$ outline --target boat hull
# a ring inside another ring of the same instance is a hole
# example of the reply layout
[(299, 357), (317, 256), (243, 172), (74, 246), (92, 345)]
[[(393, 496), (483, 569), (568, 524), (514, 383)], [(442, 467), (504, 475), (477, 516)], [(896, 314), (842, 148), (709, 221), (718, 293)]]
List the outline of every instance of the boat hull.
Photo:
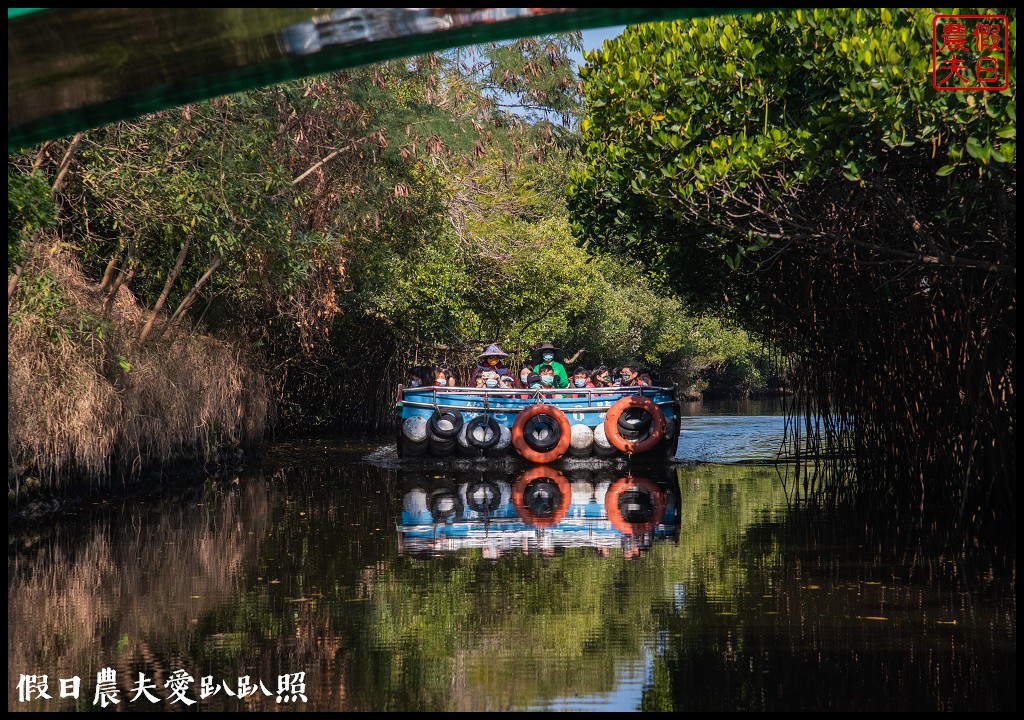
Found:
[[(665, 420), (661, 439), (645, 452), (635, 454), (672, 456), (676, 448), (680, 424), (680, 410), (672, 388), (650, 387), (530, 391), (518, 390), (488, 390), (465, 388), (429, 388), (400, 389), (396, 410), (402, 420), (398, 434), (398, 454), (403, 457), (462, 455), (467, 456), (521, 455), (515, 443), (506, 441), (519, 414), (538, 404), (556, 408), (564, 415), (573, 434), (572, 443), (564, 450), (564, 455), (578, 458), (595, 457), (610, 459), (626, 457), (626, 453), (615, 448), (609, 437), (605, 422), (609, 409), (623, 398), (642, 396), (655, 405)], [(480, 415), (488, 415), (501, 429), (501, 439), (494, 448), (483, 450), (466, 441), (465, 432), (468, 422)], [(430, 418), (440, 412), (448, 418), (461, 417), (461, 437), (437, 437), (429, 429)], [(589, 441), (587, 432), (576, 426), (587, 427), (593, 439)]]

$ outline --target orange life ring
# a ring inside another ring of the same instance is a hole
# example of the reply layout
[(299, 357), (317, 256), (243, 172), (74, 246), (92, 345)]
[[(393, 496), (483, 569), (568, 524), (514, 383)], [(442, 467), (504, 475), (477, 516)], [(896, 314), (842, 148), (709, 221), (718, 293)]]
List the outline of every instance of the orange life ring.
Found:
[[(568, 512), (571, 502), (572, 489), (568, 479), (560, 472), (552, 468), (544, 466), (539, 466), (526, 471), (518, 479), (512, 489), (512, 497), (513, 505), (517, 513), (523, 520), (536, 527), (549, 527), (562, 521)], [(528, 488), (533, 482), (542, 478), (551, 480), (557, 488), (560, 494), (559, 503), (551, 515), (539, 518), (530, 508), (525, 499), (525, 495)]]
[[(665, 511), (665, 493), (653, 482), (644, 478), (622, 477), (615, 481), (605, 495), (605, 507), (608, 518), (614, 527), (624, 534), (633, 535), (649, 533), (663, 520)], [(631, 523), (626, 520), (619, 506), (619, 500), (622, 493), (629, 489), (642, 490), (650, 495), (652, 504), (652, 512), (649, 519), (640, 523)]]
[[(664, 414), (655, 402), (646, 396), (638, 394), (623, 397), (616, 401), (608, 410), (604, 422), (605, 433), (609, 442), (618, 450), (629, 455), (643, 453), (653, 449), (662, 439), (666, 431), (666, 423)], [(639, 441), (633, 441), (623, 438), (619, 431), (618, 422), (620, 416), (627, 408), (642, 408), (651, 414), (652, 422), (649, 434), (643, 439)]]
[[(569, 421), (564, 412), (555, 406), (542, 403), (537, 403), (519, 412), (511, 428), (512, 443), (521, 456), (528, 460), (538, 463), (547, 463), (556, 460), (562, 456), (568, 448), (571, 440), (571, 429)], [(545, 414), (555, 419), (560, 431), (560, 436), (556, 446), (545, 452), (540, 452), (530, 447), (524, 436), (524, 427), (529, 420), (541, 414)]]

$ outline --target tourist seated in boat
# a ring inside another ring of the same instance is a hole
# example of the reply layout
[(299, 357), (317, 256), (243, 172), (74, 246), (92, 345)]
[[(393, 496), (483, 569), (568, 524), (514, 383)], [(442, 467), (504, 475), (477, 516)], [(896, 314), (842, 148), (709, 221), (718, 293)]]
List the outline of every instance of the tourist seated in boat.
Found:
[(564, 388), (569, 386), (568, 375), (564, 365), (564, 354), (561, 349), (550, 343), (545, 343), (533, 351), (532, 358), (534, 365), (534, 372), (540, 373), (541, 366), (546, 365), (551, 366), (555, 374), (555, 381), (553, 386), (559, 388)]
[(534, 372), (529, 374), (527, 382), (527, 387), (532, 390), (536, 390), (543, 389), (544, 385), (542, 381), (541, 376), (539, 373)]
[(587, 386), (600, 388), (605, 387), (610, 387), (612, 383), (612, 379), (608, 367), (602, 364), (593, 369), (589, 376)]
[(580, 388), (584, 388), (588, 379), (589, 374), (586, 368), (578, 366), (574, 371), (571, 383), (571, 387)]
[[(573, 375), (570, 381), (570, 389), (582, 389), (586, 387), (589, 379), (589, 374), (586, 368), (579, 366), (574, 370)], [(585, 393), (574, 393), (567, 396), (577, 398), (584, 397)]]
[(434, 385), (437, 387), (445, 387), (454, 386), (454, 380), (449, 369), (443, 365), (435, 369), (434, 378)]
[(500, 376), (496, 370), (485, 370), (481, 372), (481, 376), (483, 379), (483, 387), (489, 389), (496, 389), (500, 387)]
[(640, 380), (637, 367), (636, 365), (628, 364), (622, 366), (620, 370), (621, 386), (625, 386), (627, 387), (644, 385), (644, 383)]
[(509, 375), (510, 373), (505, 364), (505, 359), (508, 358), (508, 354), (495, 344), (490, 344), (478, 357), (478, 363), (475, 370), (483, 370), (488, 369), (496, 371), (499, 376)]
[(434, 378), (434, 372), (432, 367), (424, 366), (413, 366), (408, 372), (405, 386), (411, 388), (417, 388), (422, 387)]
[(653, 378), (649, 372), (645, 370), (641, 370), (638, 374), (639, 382), (640, 385), (649, 386), (653, 386), (654, 384)]
[(502, 389), (512, 389), (516, 387), (515, 379), (510, 375), (505, 375), (500, 377), (500, 381)]
[(558, 387), (555, 380), (557, 380), (554, 368), (550, 364), (540, 365), (538, 371), (543, 388), (548, 389)]
[(622, 385), (621, 367), (614, 367), (611, 372), (611, 387), (618, 387)]
[(533, 372), (529, 366), (524, 365), (519, 372), (518, 377), (518, 387), (529, 388), (529, 375)]

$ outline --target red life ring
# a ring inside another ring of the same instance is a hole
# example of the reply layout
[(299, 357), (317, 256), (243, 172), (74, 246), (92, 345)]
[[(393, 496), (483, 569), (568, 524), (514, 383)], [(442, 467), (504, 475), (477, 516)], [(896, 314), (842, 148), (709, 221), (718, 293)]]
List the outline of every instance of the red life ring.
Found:
[[(666, 431), (666, 421), (663, 413), (656, 403), (646, 396), (638, 394), (622, 397), (611, 406), (607, 412), (604, 422), (605, 433), (608, 440), (616, 449), (628, 455), (644, 453), (654, 448), (662, 439)], [(619, 430), (618, 419), (627, 408), (642, 408), (652, 415), (652, 422), (650, 432), (644, 439), (637, 441), (628, 440), (622, 437)]]
[[(665, 507), (665, 494), (653, 481), (643, 478), (622, 477), (615, 481), (606, 493), (605, 500), (605, 507), (608, 518), (615, 528), (626, 535), (637, 535), (651, 532), (664, 519)], [(626, 490), (641, 490), (651, 496), (652, 512), (648, 519), (639, 523), (631, 523), (626, 520), (619, 505), (620, 497)]]
[[(569, 421), (565, 414), (558, 408), (552, 405), (537, 403), (519, 412), (511, 428), (512, 443), (521, 456), (528, 460), (538, 463), (547, 463), (558, 459), (565, 453), (569, 446), (571, 439), (571, 429)], [(524, 433), (524, 427), (532, 418), (543, 414), (548, 415), (556, 421), (560, 432), (560, 436), (556, 445), (549, 450), (542, 452), (535, 450), (527, 443)]]
[[(564, 519), (571, 504), (572, 489), (568, 479), (560, 472), (552, 468), (544, 466), (539, 466), (526, 471), (518, 479), (512, 489), (512, 497), (513, 505), (517, 513), (523, 520), (536, 527), (548, 527), (559, 523)], [(525, 498), (526, 491), (533, 482), (542, 478), (552, 481), (560, 494), (559, 503), (550, 516), (538, 517), (530, 508)]]

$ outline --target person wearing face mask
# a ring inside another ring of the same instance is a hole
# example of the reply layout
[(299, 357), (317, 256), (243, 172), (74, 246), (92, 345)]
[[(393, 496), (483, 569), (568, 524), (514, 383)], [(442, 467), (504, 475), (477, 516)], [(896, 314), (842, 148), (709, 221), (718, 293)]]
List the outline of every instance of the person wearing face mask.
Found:
[(490, 370), (486, 370), (481, 374), (484, 381), (483, 385), (487, 389), (496, 389), (500, 387), (500, 376), (496, 371)]
[[(571, 378), (569, 387), (573, 389), (581, 389), (587, 387), (588, 379), (588, 370), (581, 366), (575, 369), (572, 378)], [(579, 392), (569, 395), (569, 397), (576, 398), (581, 398), (586, 396), (586, 393)]]
[[(544, 388), (538, 373), (530, 372), (526, 377), (522, 384), (522, 388), (532, 391)], [(519, 394), (518, 397), (525, 400), (531, 398), (531, 394)]]
[(454, 374), (448, 365), (441, 365), (437, 367), (437, 374), (443, 373), (444, 377), (446, 378), (448, 387), (455, 387), (457, 384)]
[(555, 372), (552, 366), (546, 364), (539, 366), (538, 370), (542, 384), (546, 389), (550, 389), (556, 387), (556, 383)]
[(524, 365), (521, 369), (519, 375), (518, 387), (529, 388), (529, 376), (532, 372), (530, 367)]
[(447, 370), (443, 369), (439, 369), (435, 372), (434, 381), (434, 385), (437, 387), (449, 387), (449, 374)]
[(611, 372), (611, 387), (618, 387), (622, 385), (621, 372), (621, 367), (614, 367)]
[(410, 372), (407, 380), (406, 387), (413, 388), (419, 388), (424, 385), (422, 371), (418, 368), (413, 368)]
[(495, 344), (490, 344), (478, 357), (478, 364), (474, 371), (493, 370), (500, 376), (510, 375), (508, 368), (505, 365), (503, 360), (509, 356), (500, 347)]
[(634, 386), (639, 385), (636, 365), (626, 364), (620, 370), (621, 386)]
[(534, 365), (534, 372), (541, 373), (541, 367), (545, 365), (550, 366), (553, 370), (555, 377), (553, 387), (560, 388), (565, 388), (569, 386), (569, 381), (567, 372), (563, 363), (564, 357), (562, 350), (549, 343), (545, 343), (533, 351), (532, 358)]
[(598, 365), (590, 374), (587, 387), (607, 387), (611, 386), (612, 382), (610, 371), (606, 365)]

